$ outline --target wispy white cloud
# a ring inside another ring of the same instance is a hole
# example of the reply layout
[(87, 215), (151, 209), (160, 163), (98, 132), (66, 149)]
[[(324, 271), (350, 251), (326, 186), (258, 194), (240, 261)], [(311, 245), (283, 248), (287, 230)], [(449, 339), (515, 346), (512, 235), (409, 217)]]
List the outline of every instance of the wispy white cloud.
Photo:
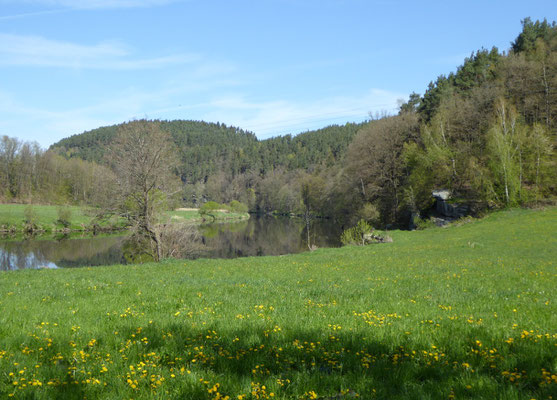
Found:
[(62, 41), (52, 40), (38, 36), (25, 36), (0, 33), (0, 66), (26, 66), (94, 69), (105, 69), (122, 70), (158, 68), (174, 64), (188, 63), (198, 59), (196, 55), (181, 54), (143, 59), (134, 59), (129, 49), (121, 43), (115, 42), (104, 42), (92, 45), (85, 45)]
[(145, 8), (161, 6), (173, 3), (183, 2), (189, 0), (0, 0), (0, 6), (3, 4), (24, 4), (41, 8), (46, 7), (51, 7), (48, 9), (40, 9), (36, 11), (31, 11), (5, 15), (0, 15), (0, 21), (10, 20), (64, 13), (79, 10), (93, 10), (116, 9)]
[(207, 112), (204, 117), (206, 120), (219, 121), (253, 131), (260, 139), (281, 134), (296, 133), (309, 129), (313, 129), (336, 123), (343, 123), (351, 121), (361, 121), (369, 118), (370, 114), (385, 111), (390, 114), (396, 112), (398, 99), (407, 97), (407, 95), (378, 89), (373, 89), (354, 97), (333, 97), (312, 101), (287, 101), (283, 100), (260, 102), (254, 102), (246, 100), (245, 96), (232, 96), (216, 99), (211, 102), (209, 107), (212, 111)]
[[(180, 119), (202, 119), (197, 111), (211, 106), (211, 102), (192, 104), (188, 104), (187, 100), (192, 94), (201, 95), (210, 91), (235, 86), (237, 82), (214, 76), (207, 76), (201, 81), (194, 72), (190, 80), (183, 79), (179, 85), (168, 84), (155, 90), (148, 90), (132, 87), (119, 90), (111, 90), (104, 97), (79, 107), (68, 105), (51, 105), (45, 101), (35, 105), (29, 105), (20, 95), (0, 90), (0, 135), (15, 136), (24, 140), (37, 140), (44, 148), (65, 137), (102, 126), (110, 125), (141, 118)], [(189, 67), (194, 71), (198, 66)], [(203, 65), (211, 65), (204, 61)]]
[(104, 9), (127, 8), (150, 7), (160, 6), (172, 3), (183, 1), (184, 0), (0, 0), (0, 4), (17, 3), (21, 4), (22, 3), (33, 5), (47, 6), (52, 7), (62, 7), (72, 9)]
[(217, 98), (203, 102), (178, 104), (181, 99), (187, 99), (190, 88), (186, 85), (180, 89), (174, 88), (163, 89), (153, 92), (130, 89), (111, 94), (109, 98), (87, 106), (62, 109), (55, 109), (31, 107), (17, 101), (13, 95), (0, 92), (0, 135), (16, 136), (25, 140), (38, 140), (41, 145), (47, 146), (67, 136), (102, 126), (115, 124), (137, 118), (182, 119), (192, 119), (213, 122), (218, 121), (252, 131), (261, 139), (273, 136), (300, 132), (333, 124), (362, 121), (369, 118), (369, 114), (379, 111), (396, 112), (397, 99), (405, 97), (403, 94), (374, 89), (353, 97), (334, 97), (313, 101), (300, 101), (272, 100), (260, 102), (249, 100), (248, 96), (240, 95)]
[(88, 68), (153, 68), (161, 64), (183, 61), (187, 63), (175, 69), (158, 84), (143, 85), (142, 81), (121, 86), (99, 83), (100, 89), (84, 97), (83, 90), (78, 86), (67, 92), (68, 98), (51, 102), (49, 98), (37, 94), (32, 99), (14, 89), (0, 88), (0, 135), (16, 136), (25, 140), (37, 140), (43, 146), (47, 146), (65, 137), (101, 126), (115, 124), (137, 118), (184, 119), (203, 119), (201, 111), (205, 112), (212, 103), (207, 99), (210, 93), (242, 87), (245, 82), (234, 63), (221, 60), (212, 60), (203, 56), (173, 57), (143, 60), (133, 60), (127, 47), (119, 43), (103, 43), (92, 46), (86, 46), (48, 41), (41, 38), (25, 38), (0, 35), (0, 65), (45, 65), (69, 67), (83, 65)]
[[(65, 8), (67, 9), (56, 9), (46, 10), (31, 12), (22, 13), (7, 15), (0, 15), (0, 21), (5, 20), (19, 19), (22, 18), (40, 16), (45, 15), (49, 15), (63, 13), (69, 11), (69, 9)], [(1, 0), (0, 3), (1, 5)]]
[(52, 109), (47, 106), (43, 107), (30, 106), (20, 102), (12, 94), (0, 92), (0, 135), (14, 136), (24, 140), (31, 140), (38, 141), (43, 147), (47, 147), (51, 144), (65, 137), (102, 126), (114, 124), (135, 118), (142, 118), (145, 106), (153, 101), (147, 94), (135, 92), (130, 90), (125, 93), (120, 93), (120, 97), (107, 100), (88, 106), (63, 109)]

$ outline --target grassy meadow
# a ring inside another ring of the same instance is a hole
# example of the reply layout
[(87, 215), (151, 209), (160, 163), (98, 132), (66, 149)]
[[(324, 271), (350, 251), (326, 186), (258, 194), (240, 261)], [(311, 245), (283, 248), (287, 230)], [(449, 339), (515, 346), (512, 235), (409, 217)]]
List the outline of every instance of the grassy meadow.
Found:
[[(38, 228), (34, 230), (49, 232), (67, 229), (73, 231), (82, 231), (89, 230), (93, 217), (87, 213), (87, 209), (79, 206), (32, 205), (33, 224)], [(0, 231), (15, 232), (20, 232), (24, 230), (26, 217), (26, 210), (29, 206), (25, 204), (0, 204)], [(108, 221), (103, 221), (99, 226), (106, 227), (121, 227), (123, 224), (115, 219)], [(59, 220), (60, 217), (59, 212), (60, 208), (64, 210), (69, 218), (69, 224), (66, 228)]]
[[(65, 230), (78, 231), (83, 231), (92, 230), (93, 217), (87, 212), (87, 208), (75, 206), (32, 205), (33, 222), (36, 226), (35, 231), (53, 232)], [(30, 206), (23, 204), (0, 204), (0, 232), (21, 232), (25, 230), (26, 220), (26, 210)], [(205, 222), (196, 209), (192, 209), (168, 211), (166, 215), (169, 221), (192, 223), (198, 223)], [(215, 221), (220, 221), (248, 219), (250, 214), (244, 213), (239, 213), (220, 211), (214, 213)], [(100, 226), (106, 228), (122, 228), (125, 222), (115, 217), (107, 221), (101, 221)], [(59, 209), (65, 210), (69, 219), (69, 226), (64, 226), (59, 220)], [(213, 219), (209, 217), (210, 223)]]
[(557, 208), (540, 211), (514, 210), (496, 213), (484, 219), (459, 226), (412, 232), (389, 232), (395, 243), (321, 250), (296, 255), (225, 260), (169, 261), (138, 266), (115, 266), (66, 270), (28, 270), (0, 273), (0, 398), (63, 399), (318, 399), (557, 399)]
[[(25, 210), (28, 206), (24, 204), (0, 204), (0, 224), (22, 228), (24, 224), (25, 216)], [(58, 206), (40, 205), (33, 205), (32, 208), (35, 219), (44, 226), (54, 226), (58, 225)], [(91, 217), (85, 214), (82, 208), (78, 206), (65, 206), (71, 214), (71, 221), (72, 226), (88, 225), (91, 221)]]
[[(209, 216), (205, 217), (205, 218), (201, 216), (198, 209), (179, 209), (172, 211), (167, 212), (166, 214), (170, 219), (171, 221), (182, 222), (212, 222), (213, 218)], [(247, 213), (239, 213), (226, 211), (222, 210), (223, 211), (215, 211), (212, 213), (215, 221), (221, 221), (234, 220), (249, 219), (250, 215)]]

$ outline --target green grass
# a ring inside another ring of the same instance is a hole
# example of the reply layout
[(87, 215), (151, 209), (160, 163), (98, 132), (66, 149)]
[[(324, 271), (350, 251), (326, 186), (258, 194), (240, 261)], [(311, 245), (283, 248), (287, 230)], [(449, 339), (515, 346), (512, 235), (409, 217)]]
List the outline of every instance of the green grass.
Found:
[[(21, 232), (24, 228), (25, 222), (25, 211), (28, 205), (20, 204), (0, 204), (0, 230)], [(63, 230), (64, 226), (58, 221), (59, 217), (58, 210), (61, 206), (41, 205), (33, 205), (32, 208), (34, 216), (34, 222), (37, 226), (39, 231), (44, 231), (49, 232)], [(70, 224), (67, 228), (73, 231), (82, 231), (87, 230), (92, 221), (92, 216), (88, 215), (86, 208), (75, 206), (62, 206), (62, 208), (70, 211)], [(113, 226), (117, 227), (122, 225), (112, 221), (101, 223), (101, 225), (106, 227)]]
[(481, 399), (557, 399), (557, 208), (542, 211), (516, 210), (494, 214), (482, 220), (460, 226), (416, 232), (390, 232), (395, 243), (321, 250), (289, 256), (219, 260), (173, 261), (139, 266), (116, 266), (69, 270), (16, 271), (0, 275), (0, 397), (50, 399), (54, 398), (213, 399), (353, 399)]
[[(169, 216), (172, 221), (185, 222), (213, 222), (213, 219), (209, 216), (205, 217), (205, 219), (201, 216), (197, 210), (174, 210), (165, 214)], [(215, 217), (215, 221), (236, 220), (249, 219), (250, 215), (247, 213), (241, 213), (218, 211), (212, 213)]]
[[(4, 231), (11, 232), (22, 232), (25, 227), (25, 211), (28, 206), (21, 204), (0, 204), (0, 232)], [(64, 226), (58, 221), (59, 217), (58, 210), (61, 206), (40, 205), (33, 205), (34, 221), (38, 228), (37, 230), (46, 232), (59, 231), (63, 230)], [(79, 206), (62, 206), (65, 209), (70, 210), (71, 216), (70, 224), (67, 228), (72, 231), (84, 231), (92, 229), (92, 216), (87, 213), (87, 209)], [(187, 211), (173, 211), (165, 213), (171, 221), (198, 223), (205, 222), (196, 210), (189, 210)], [(245, 213), (221, 212), (215, 212), (215, 221), (237, 220), (249, 218), (249, 214)], [(114, 218), (109, 221), (103, 221), (100, 225), (108, 228), (112, 227), (117, 228), (123, 227), (123, 222)], [(212, 222), (210, 216), (208, 222)]]

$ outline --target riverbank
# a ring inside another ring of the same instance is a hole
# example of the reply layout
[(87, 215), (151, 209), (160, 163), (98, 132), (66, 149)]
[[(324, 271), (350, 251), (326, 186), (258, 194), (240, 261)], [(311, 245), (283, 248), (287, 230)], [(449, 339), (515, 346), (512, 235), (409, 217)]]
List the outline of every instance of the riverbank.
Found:
[(167, 212), (166, 214), (170, 219), (170, 221), (178, 222), (197, 223), (208, 223), (222, 221), (230, 222), (236, 220), (245, 220), (250, 218), (250, 213), (240, 213), (223, 210), (218, 210), (212, 211), (210, 215), (203, 216), (199, 213), (199, 209), (191, 208), (181, 208), (176, 210)]
[(114, 231), (125, 229), (125, 222), (123, 219), (114, 217), (106, 221), (99, 222), (95, 221), (92, 213), (90, 213), (88, 208), (76, 206), (32, 205), (18, 204), (0, 204), (0, 233), (9, 234), (23, 233), (25, 232), (42, 234), (47, 233), (93, 232)]
[(469, 224), (411, 232), (390, 231), (394, 243), (320, 250), (296, 255), (223, 260), (171, 261), (134, 266), (8, 272), (0, 274), (0, 371), (0, 397), (69, 398), (137, 398), (254, 399), (451, 398), (548, 398), (556, 391), (557, 295), (557, 208), (544, 211), (518, 210), (500, 212)]
[[(12, 204), (0, 204), (0, 234), (36, 233), (34, 234), (55, 233), (88, 232), (108, 232), (126, 230), (126, 220), (118, 217), (113, 217), (105, 221), (97, 221), (87, 207), (70, 206), (35, 205)], [(214, 213), (215, 218), (203, 218), (196, 209), (168, 211), (166, 214), (171, 222), (201, 223), (219, 221), (228, 221), (249, 219), (249, 213), (235, 213), (224, 211), (219, 211)]]

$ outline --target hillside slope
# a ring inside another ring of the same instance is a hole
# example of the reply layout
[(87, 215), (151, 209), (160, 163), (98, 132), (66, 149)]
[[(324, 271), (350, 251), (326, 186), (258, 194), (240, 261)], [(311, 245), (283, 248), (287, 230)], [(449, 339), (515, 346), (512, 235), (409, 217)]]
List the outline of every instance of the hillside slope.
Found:
[[(253, 133), (223, 124), (197, 121), (174, 120), (176, 121), (150, 121), (160, 124), (161, 129), (170, 132), (180, 154), (182, 162), (180, 168), (183, 181), (187, 183), (206, 182), (210, 176), (220, 173), (233, 176), (250, 171), (262, 174), (280, 167), (290, 170), (300, 168), (304, 169), (326, 162), (330, 165), (342, 158), (351, 140), (365, 123), (351, 123), (341, 126), (335, 125), (317, 130), (305, 132), (295, 136), (287, 135), (259, 141)], [(52, 145), (51, 149), (68, 158), (78, 158), (99, 163), (105, 163), (104, 156), (108, 147), (122, 124), (96, 129), (69, 137)]]

